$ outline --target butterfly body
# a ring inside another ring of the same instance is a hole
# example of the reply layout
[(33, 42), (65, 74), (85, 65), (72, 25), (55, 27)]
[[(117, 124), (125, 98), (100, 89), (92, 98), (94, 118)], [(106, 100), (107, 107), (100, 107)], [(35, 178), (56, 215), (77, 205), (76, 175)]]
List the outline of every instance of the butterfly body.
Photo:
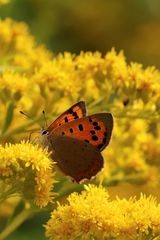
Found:
[(64, 174), (70, 177), (77, 182), (79, 182), (84, 179), (90, 179), (98, 173), (103, 167), (104, 161), (102, 156), (100, 152), (108, 145), (110, 140), (113, 126), (113, 116), (109, 113), (103, 113), (95, 114), (90, 116), (86, 116), (85, 102), (82, 101), (77, 103), (65, 112), (59, 117), (45, 130), (41, 130), (43, 145), (47, 146), (52, 153), (51, 157), (57, 162), (57, 165)]

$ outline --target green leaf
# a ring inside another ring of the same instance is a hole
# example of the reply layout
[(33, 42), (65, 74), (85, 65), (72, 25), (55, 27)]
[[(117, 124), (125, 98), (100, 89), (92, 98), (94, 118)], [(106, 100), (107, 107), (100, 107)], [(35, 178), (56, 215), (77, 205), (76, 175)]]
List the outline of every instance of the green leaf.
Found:
[(4, 124), (2, 130), (2, 134), (4, 134), (7, 130), (9, 127), (11, 123), (13, 118), (14, 108), (14, 102), (12, 101), (13, 102), (9, 102), (8, 105), (6, 113), (6, 118), (5, 116)]

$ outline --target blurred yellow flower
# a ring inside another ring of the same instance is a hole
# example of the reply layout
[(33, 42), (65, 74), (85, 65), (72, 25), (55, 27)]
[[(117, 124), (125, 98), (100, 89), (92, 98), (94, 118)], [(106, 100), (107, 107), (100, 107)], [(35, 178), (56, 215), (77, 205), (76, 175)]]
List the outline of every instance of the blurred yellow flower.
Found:
[(20, 74), (15, 72), (5, 71), (0, 77), (0, 91), (6, 91), (4, 90), (10, 91), (12, 95), (16, 93), (23, 93), (23, 94), (28, 90), (29, 86), (29, 82), (25, 75)]
[(13, 194), (20, 194), (26, 199), (30, 200), (34, 200), (38, 206), (42, 207), (47, 205), (48, 203), (52, 201), (53, 195), (52, 191), (53, 183), (55, 182), (53, 169), (54, 163), (49, 157), (47, 150), (43, 150), (39, 147), (35, 145), (35, 146), (28, 142), (22, 142), (19, 144), (6, 144), (5, 147), (0, 146), (0, 199), (1, 201)]
[[(0, 200), (2, 208), (9, 196), (18, 196), (18, 201), (25, 200), (24, 212), (29, 201), (34, 201), (38, 207), (44, 207), (53, 200), (55, 194), (52, 189), (56, 180), (54, 174), (54, 161), (50, 159), (48, 151), (23, 140), (20, 144), (7, 144), (6, 142), (16, 142), (27, 135), (31, 128), (40, 128), (43, 124), (41, 114), (42, 110), (46, 110), (47, 120), (51, 121), (77, 101), (85, 100), (90, 114), (100, 112), (111, 112), (114, 116), (114, 130), (110, 145), (103, 153), (106, 164), (104, 169), (97, 177), (96, 182), (100, 181), (105, 185), (109, 186), (113, 184), (117, 185), (125, 182), (133, 184), (147, 184), (154, 187), (160, 183), (160, 128), (159, 124), (160, 114), (160, 71), (154, 67), (144, 68), (142, 64), (132, 62), (128, 63), (122, 50), (118, 53), (113, 49), (103, 56), (100, 52), (82, 52), (77, 55), (66, 52), (55, 55), (43, 46), (37, 44), (28, 27), (25, 23), (8, 18), (0, 21), (0, 123), (1, 127), (0, 138), (5, 145), (0, 145)], [(125, 240), (134, 239), (158, 239), (160, 235), (160, 206), (153, 197), (140, 196), (139, 201), (135, 198), (110, 200), (108, 192), (104, 188), (87, 185), (81, 194), (73, 193), (68, 197), (68, 202), (64, 205), (58, 204), (58, 209), (54, 210), (46, 226), (46, 235), (50, 240), (55, 239), (109, 239)], [(72, 183), (65, 179), (58, 175), (60, 183), (56, 185), (56, 194), (59, 194), (59, 199), (71, 189)], [(13, 227), (12, 231), (20, 224), (19, 215), (26, 220), (32, 213), (32, 206), (29, 215), (25, 215), (23, 211), (4, 229), (2, 236), (6, 236), (10, 233), (7, 228)], [(11, 210), (6, 208), (1, 215), (8, 217), (17, 205), (14, 201)], [(25, 112), (35, 121), (25, 119), (19, 114), (20, 109)], [(82, 187), (73, 184), (75, 191)], [(0, 0), (0, 5), (9, 1)]]
[[(44, 46), (38, 46), (37, 48), (35, 41), (33, 37), (30, 33), (28, 27), (25, 23), (21, 22), (17, 22), (9, 18), (8, 18), (4, 20), (0, 20), (0, 43), (1, 49), (0, 56), (3, 68), (5, 68), (8, 64), (11, 71), (13, 67), (14, 69), (17, 67), (17, 69), (33, 71), (32, 67), (39, 67), (43, 61), (49, 60), (51, 56), (51, 54), (46, 50)], [(37, 59), (37, 55), (39, 56)]]
[(127, 240), (132, 239), (148, 239), (148, 237), (155, 237), (160, 234), (160, 206), (154, 198), (150, 196), (148, 197), (141, 195), (139, 201), (132, 197), (129, 200), (123, 199), (110, 200), (108, 193), (104, 188), (91, 185), (87, 185), (81, 194), (73, 193), (68, 197), (68, 204), (62, 205), (59, 204), (57, 209), (52, 212), (50, 219), (45, 226), (46, 230), (46, 235), (50, 240), (63, 239), (69, 240), (78, 239), (109, 239), (116, 239), (118, 240), (123, 239)]
[(157, 167), (159, 156), (159, 137), (155, 138), (152, 132), (150, 131), (148, 123), (142, 119), (133, 119), (129, 121), (129, 119), (116, 119), (115, 117), (114, 126), (113, 137), (109, 147), (103, 151), (103, 155), (106, 160), (105, 168), (100, 175), (100, 178), (103, 179), (107, 178), (108, 180), (117, 179), (119, 183), (125, 181), (135, 183), (142, 183), (151, 184), (155, 187), (160, 180), (159, 175), (159, 170)]
[(0, 0), (0, 6), (2, 4), (6, 4), (10, 2), (10, 0)]

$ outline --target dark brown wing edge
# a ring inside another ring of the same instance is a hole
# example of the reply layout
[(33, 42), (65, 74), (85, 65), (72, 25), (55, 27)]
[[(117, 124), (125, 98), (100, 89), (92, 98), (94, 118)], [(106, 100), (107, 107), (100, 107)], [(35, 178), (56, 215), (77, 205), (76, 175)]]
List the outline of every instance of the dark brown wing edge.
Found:
[(104, 144), (102, 148), (100, 148), (100, 151), (103, 151), (106, 146), (108, 146), (109, 142), (110, 142), (113, 128), (113, 117), (111, 113), (105, 113), (105, 119), (106, 117), (105, 121), (106, 119), (107, 131), (107, 140), (105, 144)]

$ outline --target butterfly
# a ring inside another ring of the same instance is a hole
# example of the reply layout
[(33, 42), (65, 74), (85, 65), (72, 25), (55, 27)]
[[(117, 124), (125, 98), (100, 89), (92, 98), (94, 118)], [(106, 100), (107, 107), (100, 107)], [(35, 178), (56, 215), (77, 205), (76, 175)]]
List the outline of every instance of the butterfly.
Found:
[(100, 152), (109, 144), (112, 132), (113, 126), (113, 119), (112, 114), (108, 113), (98, 113), (90, 116), (86, 116), (86, 107), (84, 101), (80, 101), (75, 104), (63, 113), (45, 129), (41, 129), (42, 142), (44, 146), (48, 148), (51, 153), (51, 158), (56, 162), (59, 169), (66, 175), (72, 178), (72, 180), (78, 183), (82, 180), (86, 179), (90, 179), (98, 173), (102, 169), (104, 164), (104, 160)]

